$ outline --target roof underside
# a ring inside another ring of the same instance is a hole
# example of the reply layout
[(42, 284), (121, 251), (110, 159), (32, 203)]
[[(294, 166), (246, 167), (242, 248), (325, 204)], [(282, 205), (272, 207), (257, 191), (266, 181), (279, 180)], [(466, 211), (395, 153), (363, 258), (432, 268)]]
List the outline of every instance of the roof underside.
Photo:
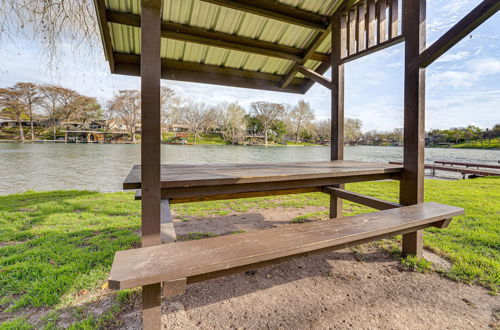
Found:
[[(344, 0), (232, 0), (163, 0), (161, 52), (162, 64), (162, 77), (167, 79), (188, 81), (298, 93), (305, 93), (314, 83), (295, 70), (294, 65), (298, 64), (322, 74), (328, 70), (331, 50), (330, 25), (330, 17)], [(106, 55), (113, 73), (132, 75), (140, 75), (141, 34), (140, 27), (140, 0), (95, 0)]]

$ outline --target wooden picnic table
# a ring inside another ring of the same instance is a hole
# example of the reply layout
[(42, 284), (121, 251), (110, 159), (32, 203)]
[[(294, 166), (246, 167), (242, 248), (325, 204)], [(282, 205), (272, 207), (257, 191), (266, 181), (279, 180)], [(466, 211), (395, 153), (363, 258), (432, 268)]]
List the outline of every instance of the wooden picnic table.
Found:
[[(169, 164), (161, 166), (161, 181), (162, 199), (168, 199), (172, 203), (176, 203), (274, 195), (320, 191), (321, 187), (347, 183), (388, 179), (398, 179), (403, 167), (403, 165), (341, 160), (337, 161), (261, 163), (243, 164)], [(141, 189), (141, 169), (140, 165), (135, 165), (126, 178), (123, 184), (123, 189)]]

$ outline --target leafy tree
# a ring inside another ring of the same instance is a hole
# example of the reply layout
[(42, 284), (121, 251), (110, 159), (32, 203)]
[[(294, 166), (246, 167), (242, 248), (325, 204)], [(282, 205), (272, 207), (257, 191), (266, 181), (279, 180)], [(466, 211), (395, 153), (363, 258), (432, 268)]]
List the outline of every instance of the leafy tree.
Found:
[(35, 107), (41, 104), (42, 100), (42, 97), (39, 86), (35, 84), (27, 82), (19, 82), (14, 85), (14, 89), (18, 91), (20, 94), (19, 100), (23, 105), (29, 118), (30, 122), (30, 127), (31, 139), (33, 142), (35, 138), (34, 131), (34, 126), (33, 121), (34, 117)]
[(13, 118), (17, 121), (19, 128), (20, 141), (24, 142), (24, 134), (21, 120), (22, 116), (26, 113), (26, 109), (24, 105), (21, 100), (22, 96), (21, 92), (17, 89), (13, 87), (6, 88), (0, 88), (0, 106), (4, 107), (6, 112)]
[(194, 143), (196, 145), (197, 139), (204, 126), (206, 126), (209, 114), (209, 110), (204, 103), (199, 103), (189, 102), (183, 109), (183, 116), (185, 123), (190, 127), (190, 131), (194, 137)]
[(300, 137), (305, 140), (310, 140), (314, 137), (313, 136), (312, 132), (306, 129), (303, 129), (300, 134)]
[(47, 115), (52, 122), (53, 134), (53, 139), (56, 140), (57, 136), (56, 132), (57, 124), (58, 120), (60, 120), (62, 116), (62, 100), (61, 95), (63, 88), (59, 86), (53, 85), (44, 85), (39, 88), (43, 97), (41, 105)]
[(275, 138), (275, 142), (282, 143), (285, 135), (287, 134), (287, 127), (284, 121), (283, 121), (278, 120), (273, 122), (270, 128), (270, 129), (274, 134)]
[(328, 119), (327, 120), (323, 120), (317, 121), (314, 123), (314, 128), (316, 132), (316, 136), (318, 137), (320, 143), (324, 143), (326, 141), (324, 140), (329, 140), (331, 136), (331, 121), (332, 120)]
[(290, 113), (290, 119), (295, 131), (294, 136), (295, 134), (295, 141), (297, 144), (299, 136), (301, 130), (307, 125), (314, 120), (315, 116), (313, 111), (309, 103), (304, 101), (305, 100), (300, 100), (297, 105), (293, 107)]
[(348, 144), (356, 144), (360, 140), (362, 136), (362, 132), (361, 130), (362, 124), (361, 120), (357, 119), (350, 118), (346, 118), (345, 120), (344, 133), (345, 142)]
[(221, 131), (223, 137), (225, 141), (232, 144), (236, 144), (240, 143), (244, 140), (246, 131), (246, 119), (245, 117), (246, 113), (244, 109), (239, 105), (235, 102), (231, 103), (223, 103), (218, 105), (213, 111), (214, 116), (214, 120), (217, 126)]
[(254, 136), (259, 133), (263, 133), (264, 127), (261, 121), (256, 117), (249, 114), (248, 113), (245, 117), (248, 132), (249, 131)]
[(273, 122), (273, 121), (278, 120), (285, 114), (286, 110), (285, 106), (282, 104), (260, 101), (251, 103), (251, 112), (263, 125), (265, 144), (268, 145), (268, 133)]
[(160, 90), (160, 96), (161, 118), (161, 125), (162, 129), (164, 128), (180, 122), (181, 118), (181, 99), (175, 96), (175, 91), (167, 87), (162, 86)]
[(139, 125), (141, 117), (141, 95), (140, 91), (136, 90), (121, 90), (115, 94), (111, 100), (109, 101), (108, 108), (113, 114), (117, 118), (122, 122), (131, 136), (132, 142), (135, 143), (136, 141), (136, 136), (137, 126)]

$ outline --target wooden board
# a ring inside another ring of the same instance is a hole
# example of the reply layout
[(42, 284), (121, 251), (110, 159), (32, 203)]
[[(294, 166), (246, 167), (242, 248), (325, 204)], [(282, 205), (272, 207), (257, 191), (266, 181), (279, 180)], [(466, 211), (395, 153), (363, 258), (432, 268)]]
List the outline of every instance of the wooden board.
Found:
[(116, 252), (109, 280), (109, 287), (115, 289), (123, 289), (186, 278), (188, 284), (210, 278), (221, 276), (250, 267), (258, 267), (274, 261), (314, 252), (338, 249), (398, 234), (402, 234), (432, 226), (442, 227), (447, 224), (445, 220), (464, 213), (462, 208), (431, 202), (349, 217), (292, 225), (240, 234), (223, 236), (194, 241), (180, 242)]
[[(273, 182), (298, 180), (321, 179), (381, 174), (401, 173), (402, 165), (373, 163), (354, 161), (326, 161), (322, 162), (300, 162), (276, 163), (230, 164), (198, 164), (162, 165), (161, 172), (161, 188), (180, 188), (221, 185), (229, 185), (250, 183)], [(132, 168), (123, 184), (123, 189), (141, 189), (141, 167), (137, 165)]]

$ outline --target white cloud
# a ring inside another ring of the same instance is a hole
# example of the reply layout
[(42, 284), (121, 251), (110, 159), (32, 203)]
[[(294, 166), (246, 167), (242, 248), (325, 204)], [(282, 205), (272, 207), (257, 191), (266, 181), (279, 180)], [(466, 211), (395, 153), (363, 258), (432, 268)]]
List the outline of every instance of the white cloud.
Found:
[(459, 51), (461, 52), (453, 53), (449, 53), (442, 56), (438, 61), (439, 62), (448, 62), (459, 61), (469, 57), (470, 53), (467, 51)]

